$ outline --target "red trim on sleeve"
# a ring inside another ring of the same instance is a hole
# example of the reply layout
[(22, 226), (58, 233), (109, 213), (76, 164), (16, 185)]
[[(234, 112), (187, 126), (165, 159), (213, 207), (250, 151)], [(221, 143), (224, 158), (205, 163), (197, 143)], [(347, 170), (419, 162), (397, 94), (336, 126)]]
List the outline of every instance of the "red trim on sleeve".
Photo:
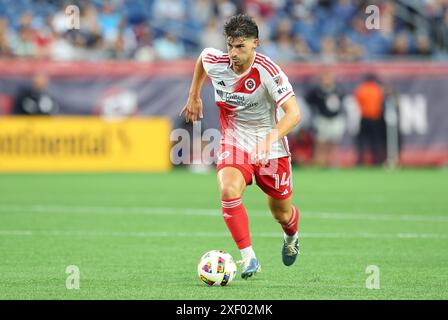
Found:
[(293, 95), (294, 95), (293, 91), (289, 91), (287, 94), (278, 101), (277, 100), (276, 105), (279, 106), (279, 105), (284, 99), (292, 94)]
[(205, 59), (203, 61), (208, 63), (211, 64), (226, 63), (230, 63), (230, 60), (226, 59), (228, 60), (224, 59), (215, 61), (212, 61), (208, 59), (203, 58)]

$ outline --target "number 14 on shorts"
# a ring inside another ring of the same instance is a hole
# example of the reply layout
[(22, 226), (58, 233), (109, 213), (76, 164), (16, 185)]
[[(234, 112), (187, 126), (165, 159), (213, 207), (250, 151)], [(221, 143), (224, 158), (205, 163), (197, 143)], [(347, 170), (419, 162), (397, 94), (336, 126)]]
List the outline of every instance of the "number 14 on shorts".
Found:
[(275, 180), (275, 188), (278, 189), (281, 187), (279, 186), (289, 186), (290, 184), (290, 179), (286, 172), (283, 172), (281, 180), (279, 174), (273, 174), (273, 176)]

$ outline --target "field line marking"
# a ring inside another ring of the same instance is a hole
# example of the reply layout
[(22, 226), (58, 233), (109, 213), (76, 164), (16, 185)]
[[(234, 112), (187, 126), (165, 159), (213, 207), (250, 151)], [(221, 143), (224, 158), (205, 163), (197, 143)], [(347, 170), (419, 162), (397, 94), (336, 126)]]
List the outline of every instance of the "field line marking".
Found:
[[(212, 238), (219, 237), (228, 237), (231, 235), (227, 232), (155, 232), (149, 231), (135, 232), (113, 231), (99, 231), (77, 230), (70, 230), (66, 231), (62, 230), (0, 230), (0, 236), (38, 236), (83, 237), (133, 237), (150, 238), (173, 237), (208, 237)], [(369, 239), (448, 239), (448, 234), (430, 233), (370, 233), (366, 232), (346, 233), (331, 233), (309, 232), (300, 233), (300, 238), (319, 238), (342, 239), (362, 238)], [(254, 238), (281, 238), (281, 232), (259, 232), (253, 234)]]
[[(85, 213), (94, 214), (126, 214), (149, 215), (180, 215), (217, 216), (221, 216), (221, 210), (218, 206), (216, 209), (206, 208), (181, 208), (159, 207), (129, 207), (107, 206), (90, 206), (68, 205), (54, 205), (32, 204), (25, 205), (9, 204), (0, 204), (0, 213), (22, 212), (39, 213), (77, 213), (81, 214)], [(409, 221), (432, 222), (448, 222), (448, 216), (436, 215), (402, 215), (379, 213), (357, 213), (325, 212), (300, 211), (300, 213), (308, 219), (349, 220), (386, 221)], [(249, 216), (262, 217), (271, 217), (269, 210), (250, 209), (248, 212)]]

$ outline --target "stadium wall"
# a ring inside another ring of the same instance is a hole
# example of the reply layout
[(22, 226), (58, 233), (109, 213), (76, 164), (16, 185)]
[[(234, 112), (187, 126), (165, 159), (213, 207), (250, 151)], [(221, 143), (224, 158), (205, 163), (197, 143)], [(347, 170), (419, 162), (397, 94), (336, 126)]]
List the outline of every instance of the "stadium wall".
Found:
[[(172, 122), (173, 128), (183, 126), (178, 115), (187, 98), (195, 61), (160, 62), (151, 64), (132, 62), (61, 62), (18, 60), (11, 61), (3, 60), (0, 64), (0, 115), (7, 116), (10, 112), (16, 93), (20, 87), (29, 83), (32, 76), (43, 71), (51, 77), (49, 92), (59, 104), (60, 115), (95, 116), (120, 114), (146, 117), (168, 117)], [(310, 111), (302, 97), (322, 72), (331, 71), (336, 75), (340, 87), (345, 94), (344, 102), (346, 125), (345, 135), (339, 149), (338, 161), (340, 165), (349, 166), (355, 163), (354, 141), (358, 128), (359, 117), (354, 99), (350, 94), (366, 73), (375, 73), (387, 87), (392, 88), (397, 94), (399, 105), (399, 127), (402, 140), (401, 161), (402, 165), (446, 165), (448, 161), (448, 110), (448, 63), (438, 62), (407, 62), (396, 61), (373, 63), (342, 63), (330, 65), (314, 64), (289, 64), (281, 65), (292, 83), (303, 110), (302, 129), (310, 126)], [(214, 105), (212, 85), (207, 82), (203, 91), (204, 113), (203, 129), (210, 128), (218, 128), (219, 124), (217, 107)]]

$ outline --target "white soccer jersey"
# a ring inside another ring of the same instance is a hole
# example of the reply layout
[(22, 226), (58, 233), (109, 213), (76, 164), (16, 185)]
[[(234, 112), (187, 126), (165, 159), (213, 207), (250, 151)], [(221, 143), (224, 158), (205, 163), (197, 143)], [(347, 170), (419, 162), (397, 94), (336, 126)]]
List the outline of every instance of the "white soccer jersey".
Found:
[[(201, 55), (204, 68), (211, 80), (215, 90), (215, 101), (220, 111), (221, 143), (233, 145), (245, 151), (250, 153), (256, 144), (262, 141), (271, 129), (275, 127), (281, 113), (279, 107), (290, 97), (294, 95), (293, 89), (287, 77), (279, 67), (266, 56), (256, 53), (252, 66), (244, 73), (240, 75), (236, 74), (231, 68), (228, 54), (214, 48), (207, 48), (202, 51)], [(269, 159), (274, 159), (290, 155), (287, 138), (285, 137), (273, 144)]]

